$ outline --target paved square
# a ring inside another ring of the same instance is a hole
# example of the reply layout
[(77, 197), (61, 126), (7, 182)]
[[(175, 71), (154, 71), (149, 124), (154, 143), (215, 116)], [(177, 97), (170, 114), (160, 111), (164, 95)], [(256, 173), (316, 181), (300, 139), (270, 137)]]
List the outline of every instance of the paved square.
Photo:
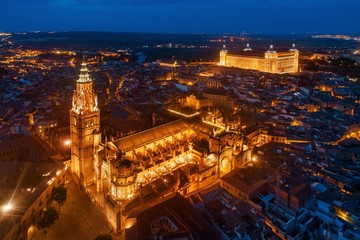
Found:
[(88, 240), (95, 239), (96, 236), (100, 234), (109, 234), (111, 231), (104, 216), (85, 193), (84, 191), (79, 189), (72, 181), (67, 186), (68, 191), (66, 201), (61, 208), (60, 217), (46, 232), (46, 234), (42, 231), (38, 231), (31, 240), (44, 240), (42, 239), (51, 240), (59, 240), (84, 239)]

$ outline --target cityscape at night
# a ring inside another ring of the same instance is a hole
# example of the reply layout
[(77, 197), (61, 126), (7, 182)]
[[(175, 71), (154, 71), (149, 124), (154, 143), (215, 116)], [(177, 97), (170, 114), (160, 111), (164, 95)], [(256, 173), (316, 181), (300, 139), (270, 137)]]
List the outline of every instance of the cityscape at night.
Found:
[(0, 22), (0, 239), (9, 240), (289, 240), (345, 240), (360, 239), (360, 17), (360, 3), (356, 0), (333, 1), (237, 0), (156, 0), (152, 1), (134, 0), (57, 0), (33, 1), (4, 1)]

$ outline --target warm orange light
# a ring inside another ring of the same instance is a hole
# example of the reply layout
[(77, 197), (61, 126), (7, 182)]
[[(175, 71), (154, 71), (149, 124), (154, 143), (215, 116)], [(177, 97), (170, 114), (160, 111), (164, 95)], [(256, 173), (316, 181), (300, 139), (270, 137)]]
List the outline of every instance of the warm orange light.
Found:
[(6, 213), (12, 210), (13, 209), (13, 205), (10, 203), (5, 204), (2, 208), (2, 210), (5, 214)]

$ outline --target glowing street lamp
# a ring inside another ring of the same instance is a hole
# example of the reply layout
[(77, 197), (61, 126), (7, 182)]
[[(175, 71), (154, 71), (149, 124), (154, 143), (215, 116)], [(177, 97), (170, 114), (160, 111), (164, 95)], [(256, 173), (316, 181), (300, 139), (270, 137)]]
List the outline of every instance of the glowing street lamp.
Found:
[(67, 156), (71, 156), (69, 155), (71, 154), (70, 149), (72, 141), (69, 139), (68, 139), (64, 141), (64, 145), (67, 146), (66, 153)]
[(12, 210), (13, 209), (13, 205), (10, 203), (8, 203), (2, 206), (2, 210), (5, 214), (6, 213)]
[(64, 143), (66, 146), (70, 146), (71, 142), (71, 140), (65, 140)]

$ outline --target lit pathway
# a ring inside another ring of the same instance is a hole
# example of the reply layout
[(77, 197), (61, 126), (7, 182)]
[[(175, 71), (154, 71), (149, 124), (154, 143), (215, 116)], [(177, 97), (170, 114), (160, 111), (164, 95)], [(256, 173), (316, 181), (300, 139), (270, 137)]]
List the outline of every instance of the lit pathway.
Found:
[(44, 240), (42, 239), (51, 240), (65, 240), (79, 239), (90, 240), (95, 239), (96, 236), (100, 234), (106, 234), (110, 233), (110, 229), (105, 218), (99, 210), (92, 203), (85, 193), (78, 188), (72, 182), (67, 185), (68, 189), (66, 203), (61, 208), (60, 218), (55, 223), (55, 224), (48, 229), (46, 234), (41, 231), (36, 233), (32, 240)]

